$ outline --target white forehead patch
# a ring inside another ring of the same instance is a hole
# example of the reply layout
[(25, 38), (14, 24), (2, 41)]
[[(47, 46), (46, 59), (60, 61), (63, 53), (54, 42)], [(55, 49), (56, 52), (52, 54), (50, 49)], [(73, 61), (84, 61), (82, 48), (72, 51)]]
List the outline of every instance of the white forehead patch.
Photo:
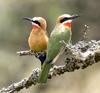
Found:
[[(60, 18), (70, 18), (72, 16), (69, 14), (64, 14), (60, 16), (58, 17)], [(68, 19), (70, 20), (67, 20), (61, 23), (63, 23), (63, 24), (67, 23), (71, 23), (72, 21), (72, 19)]]
[[(35, 21), (37, 21), (41, 19), (41, 17), (33, 17), (32, 20)], [(38, 24), (35, 24), (33, 21), (32, 23), (32, 24), (38, 26)]]
[(59, 17), (70, 17), (72, 16), (68, 14), (64, 14)]
[(33, 21), (38, 20), (36, 21), (41, 20), (41, 17), (33, 17), (32, 19)]

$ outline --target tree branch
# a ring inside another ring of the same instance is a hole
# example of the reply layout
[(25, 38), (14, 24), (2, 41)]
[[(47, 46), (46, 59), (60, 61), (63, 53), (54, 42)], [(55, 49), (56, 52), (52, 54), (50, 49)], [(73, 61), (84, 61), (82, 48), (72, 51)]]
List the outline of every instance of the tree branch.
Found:
[(39, 56), (44, 54), (44, 52), (35, 52), (31, 50), (26, 50), (24, 51), (19, 51), (16, 53), (20, 56), (23, 56), (32, 55), (36, 56), (38, 59)]
[[(48, 75), (48, 79), (50, 79), (54, 76), (64, 74), (66, 72), (71, 72), (79, 69), (83, 69), (91, 65), (100, 61), (100, 41), (90, 40), (92, 41), (87, 42), (83, 41), (79, 41), (77, 44), (73, 45), (66, 46), (66, 47), (63, 52), (64, 55), (65, 53), (65, 60), (64, 58), (65, 65), (59, 66), (54, 66), (54, 67), (50, 69), (50, 71)], [(24, 79), (17, 83), (12, 84), (6, 88), (2, 88), (0, 91), (0, 93), (12, 93), (16, 91), (20, 91), (21, 89), (30, 87), (32, 85), (36, 85), (38, 82), (38, 78), (41, 70), (39, 68), (35, 68), (37, 69), (34, 69), (29, 77)], [(21, 51), (22, 55), (24, 52), (22, 53)]]

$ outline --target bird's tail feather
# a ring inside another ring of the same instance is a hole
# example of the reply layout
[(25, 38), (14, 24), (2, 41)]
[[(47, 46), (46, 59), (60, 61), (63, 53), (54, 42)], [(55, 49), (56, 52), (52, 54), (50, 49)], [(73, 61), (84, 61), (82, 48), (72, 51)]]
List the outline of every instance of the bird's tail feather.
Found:
[(49, 71), (51, 67), (51, 63), (45, 62), (44, 62), (41, 73), (40, 74), (38, 82), (41, 83), (46, 83), (47, 81)]

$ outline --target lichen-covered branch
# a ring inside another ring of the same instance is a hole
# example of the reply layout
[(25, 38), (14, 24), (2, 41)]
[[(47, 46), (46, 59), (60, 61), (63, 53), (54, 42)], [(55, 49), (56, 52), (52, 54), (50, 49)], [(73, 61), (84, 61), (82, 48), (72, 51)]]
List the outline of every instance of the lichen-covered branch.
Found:
[[(50, 79), (54, 76), (64, 74), (66, 72), (70, 72), (80, 69), (84, 69), (89, 66), (100, 61), (100, 41), (90, 40), (92, 41), (87, 42), (81, 41), (80, 40), (77, 44), (73, 45), (66, 46), (66, 47), (63, 52), (64, 52), (65, 56), (64, 63), (65, 61), (65, 65), (59, 66), (54, 66), (54, 67), (50, 69), (50, 71), (48, 75), (48, 79)], [(32, 85), (36, 85), (38, 82), (38, 78), (41, 70), (39, 68), (35, 68), (37, 69), (34, 69), (29, 77), (24, 79), (17, 83), (12, 84), (6, 88), (2, 88), (0, 91), (0, 93), (12, 93), (16, 91), (20, 91), (21, 89), (30, 87)]]
[(31, 50), (27, 50), (23, 51), (19, 51), (16, 53), (20, 56), (23, 56), (32, 55), (36, 56), (38, 59), (38, 56), (43, 54), (45, 52), (38, 52), (38, 53)]
[(32, 51), (30, 50), (26, 50), (24, 51), (19, 51), (16, 53), (20, 56), (30, 55), (34, 55), (36, 54)]

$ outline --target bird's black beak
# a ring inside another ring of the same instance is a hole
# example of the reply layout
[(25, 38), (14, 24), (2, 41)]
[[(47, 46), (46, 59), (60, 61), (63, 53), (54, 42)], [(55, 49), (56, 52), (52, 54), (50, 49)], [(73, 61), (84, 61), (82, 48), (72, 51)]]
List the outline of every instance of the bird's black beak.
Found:
[(80, 17), (80, 16), (76, 14), (77, 15), (73, 15), (72, 14), (71, 19), (75, 19), (79, 17)]
[(23, 19), (27, 20), (32, 22), (33, 21), (32, 18), (24, 17)]

